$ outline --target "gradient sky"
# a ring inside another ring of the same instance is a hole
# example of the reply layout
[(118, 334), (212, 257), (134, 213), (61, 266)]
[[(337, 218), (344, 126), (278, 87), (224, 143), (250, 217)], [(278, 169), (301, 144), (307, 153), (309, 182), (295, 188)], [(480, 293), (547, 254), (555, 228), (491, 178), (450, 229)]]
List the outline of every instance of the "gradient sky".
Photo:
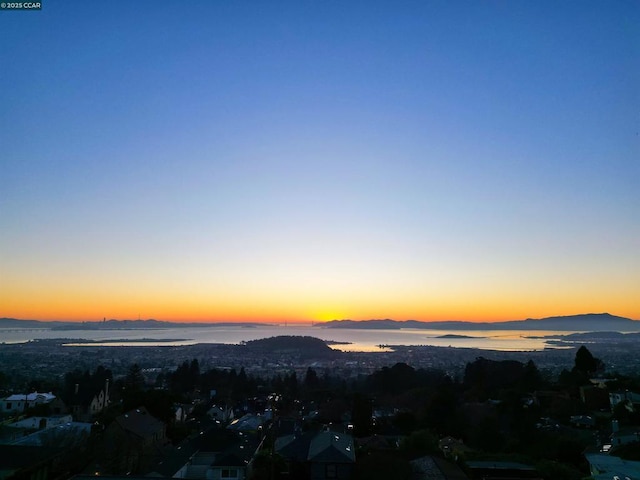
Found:
[(154, 318), (162, 320), (293, 321), (384, 318), (430, 320), (505, 320), (604, 311), (640, 320), (640, 1), (277, 1), (162, 1), (82, 2), (43, 0), (42, 11), (0, 11), (0, 317), (75, 320)]

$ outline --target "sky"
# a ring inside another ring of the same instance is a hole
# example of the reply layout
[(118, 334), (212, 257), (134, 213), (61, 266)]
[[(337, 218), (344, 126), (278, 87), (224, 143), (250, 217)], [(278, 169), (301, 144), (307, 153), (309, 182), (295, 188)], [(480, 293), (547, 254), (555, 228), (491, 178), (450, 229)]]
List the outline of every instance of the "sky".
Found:
[(640, 318), (640, 1), (387, 1), (367, 0), (82, 2), (43, 0), (41, 11), (0, 11), (0, 300), (0, 317), (49, 320), (153, 319), (179, 321), (320, 321), (343, 318), (495, 321), (597, 312)]

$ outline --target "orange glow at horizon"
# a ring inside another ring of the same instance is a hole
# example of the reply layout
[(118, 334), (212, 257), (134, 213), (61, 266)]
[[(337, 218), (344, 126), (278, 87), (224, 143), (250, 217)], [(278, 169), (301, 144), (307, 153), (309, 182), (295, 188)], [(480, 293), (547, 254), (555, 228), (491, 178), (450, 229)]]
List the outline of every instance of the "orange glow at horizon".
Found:
[(449, 281), (413, 283), (395, 288), (393, 282), (354, 280), (354, 288), (335, 287), (329, 282), (292, 282), (287, 285), (279, 285), (274, 282), (239, 287), (240, 283), (225, 285), (214, 280), (195, 282), (161, 281), (155, 278), (137, 278), (133, 280), (97, 279), (90, 277), (56, 278), (52, 275), (37, 282), (28, 274), (13, 276), (11, 284), (3, 282), (0, 292), (0, 317), (43, 320), (80, 321), (98, 321), (104, 319), (151, 319), (180, 322), (257, 322), (272, 323), (323, 322), (342, 319), (363, 320), (387, 318), (397, 320), (494, 322), (588, 313), (607, 313), (640, 320), (640, 311), (631, 283), (609, 287), (594, 280), (583, 282), (581, 291), (563, 290), (560, 283), (509, 283), (506, 279), (498, 283), (478, 286), (470, 281), (465, 283)]
[(245, 322), (258, 323), (297, 323), (326, 322), (334, 320), (352, 320), (359, 321), (377, 319), (389, 319), (398, 321), (411, 320), (430, 322), (444, 321), (497, 322), (589, 313), (608, 313), (633, 319), (640, 319), (640, 314), (632, 309), (619, 309), (599, 308), (595, 305), (591, 308), (582, 308), (567, 306), (541, 306), (529, 309), (525, 307), (504, 310), (473, 305), (469, 305), (464, 308), (426, 308), (418, 309), (398, 308), (394, 311), (388, 308), (377, 311), (371, 308), (359, 309), (334, 309), (328, 308), (324, 311), (315, 309), (313, 314), (298, 313), (295, 308), (280, 308), (265, 305), (246, 308), (228, 306), (224, 309), (213, 306), (187, 307), (180, 305), (164, 305), (140, 304), (138, 309), (132, 305), (123, 303), (87, 304), (87, 302), (73, 302), (73, 308), (62, 302), (52, 302), (45, 306), (29, 306), (5, 303), (0, 316), (10, 318), (28, 319), (48, 321), (68, 321), (75, 322), (109, 320), (113, 319), (122, 320), (152, 319), (171, 322), (210, 323), (220, 322), (239, 323)]

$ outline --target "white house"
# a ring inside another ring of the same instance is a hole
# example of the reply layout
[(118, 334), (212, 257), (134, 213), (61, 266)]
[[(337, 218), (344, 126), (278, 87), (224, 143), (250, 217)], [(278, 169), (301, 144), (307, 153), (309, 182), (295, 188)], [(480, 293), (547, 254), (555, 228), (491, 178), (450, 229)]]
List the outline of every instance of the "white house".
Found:
[(39, 416), (30, 417), (7, 425), (10, 427), (28, 429), (41, 429), (54, 427), (67, 424), (73, 421), (72, 416), (70, 415), (60, 415), (58, 416), (43, 417)]
[(42, 393), (34, 392), (27, 394), (14, 394), (5, 398), (0, 401), (0, 411), (3, 413), (20, 412), (37, 405), (49, 403), (56, 399), (56, 396), (51, 393)]

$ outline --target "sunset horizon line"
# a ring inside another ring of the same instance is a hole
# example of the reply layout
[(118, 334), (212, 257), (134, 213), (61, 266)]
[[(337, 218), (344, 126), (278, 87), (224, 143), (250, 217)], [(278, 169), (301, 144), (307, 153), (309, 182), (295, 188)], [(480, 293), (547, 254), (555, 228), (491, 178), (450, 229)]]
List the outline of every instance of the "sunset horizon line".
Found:
[(184, 318), (180, 319), (146, 318), (106, 318), (108, 317), (90, 319), (68, 318), (61, 317), (51, 318), (21, 318), (14, 316), (1, 316), (0, 320), (35, 321), (45, 323), (63, 322), (68, 323), (99, 323), (108, 321), (129, 322), (142, 322), (153, 321), (161, 323), (196, 324), (253, 324), (276, 325), (313, 325), (344, 321), (357, 322), (384, 321), (391, 321), (400, 323), (407, 322), (434, 323), (504, 323), (531, 320), (541, 320), (551, 318), (559, 318), (598, 315), (604, 315), (636, 321), (640, 321), (640, 319), (632, 316), (619, 315), (608, 312), (588, 312), (572, 314), (557, 314), (541, 316), (529, 316), (522, 318), (477, 319), (462, 318), (432, 319), (409, 318), (397, 319), (388, 317), (370, 318), (337, 318), (324, 320), (316, 319), (289, 319), (285, 318), (273, 319), (202, 319)]

